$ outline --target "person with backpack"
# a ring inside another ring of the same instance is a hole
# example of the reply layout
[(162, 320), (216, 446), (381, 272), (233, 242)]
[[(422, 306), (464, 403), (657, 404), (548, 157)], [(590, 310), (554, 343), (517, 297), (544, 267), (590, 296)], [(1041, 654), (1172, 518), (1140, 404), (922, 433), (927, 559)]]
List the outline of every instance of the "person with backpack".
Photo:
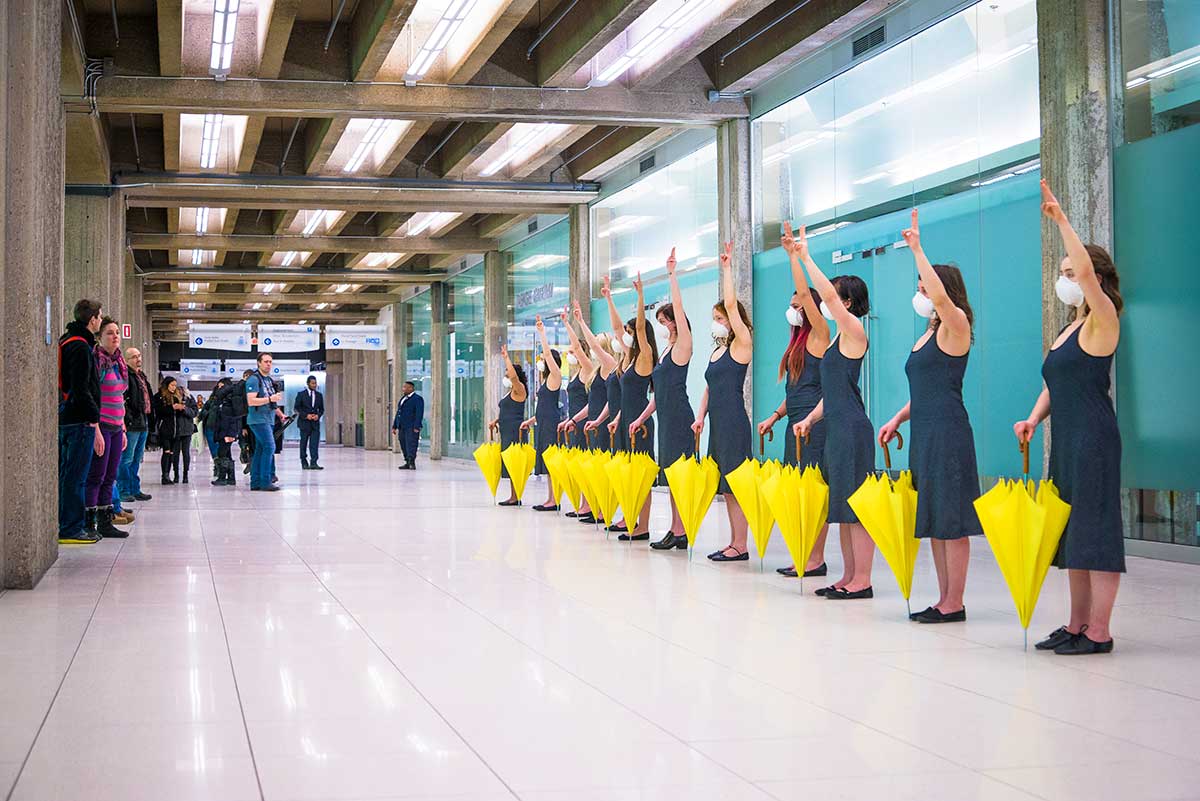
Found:
[(102, 318), (100, 303), (83, 298), (74, 305), (73, 317), (59, 341), (59, 397), (58, 414), (59, 436), (59, 543), (92, 545), (101, 539), (95, 528), (86, 529), (85, 486), (94, 453), (103, 453), (105, 442), (99, 428), (100, 416), (100, 380), (96, 368), (94, 349)]
[(217, 384), (206, 405), (209, 415), (206, 427), (211, 430), (217, 443), (217, 455), (215, 459), (216, 478), (211, 482), (214, 486), (236, 486), (235, 464), (231, 456), (231, 444), (238, 439), (247, 409), (245, 400), (246, 396), (244, 381), (233, 381), (223, 378)]
[(254, 447), (251, 465), (251, 490), (273, 492), (279, 489), (275, 484), (275, 442), (273, 426), (276, 417), (283, 417), (278, 405), (283, 402), (283, 394), (276, 386), (271, 376), (272, 354), (259, 352), (257, 359), (258, 370), (247, 379), (245, 387), (248, 408), (247, 423), (253, 435)]

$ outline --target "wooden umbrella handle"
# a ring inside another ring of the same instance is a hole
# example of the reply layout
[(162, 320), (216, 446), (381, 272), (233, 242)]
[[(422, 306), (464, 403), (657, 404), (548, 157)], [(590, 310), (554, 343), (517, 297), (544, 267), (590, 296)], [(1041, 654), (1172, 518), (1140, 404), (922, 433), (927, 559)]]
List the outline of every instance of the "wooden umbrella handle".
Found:
[(584, 430), (584, 434), (586, 446), (590, 451), (591, 448), (591, 440), (594, 433), (594, 429), (588, 429), (585, 425)]
[(795, 440), (796, 462), (798, 466), (802, 463), (802, 442), (807, 445), (810, 441), (811, 437), (811, 431), (802, 436), (799, 432), (795, 433)]
[(698, 461), (700, 458), (700, 446), (701, 432), (694, 432), (694, 454)]
[[(885, 464), (886, 469), (890, 471), (892, 469), (891, 462), (890, 452), (888, 444), (886, 442), (881, 444), (884, 452)], [(903, 436), (898, 430), (895, 434), (897, 442), (896, 450), (901, 450), (903, 447)]]
[(493, 436), (494, 432), (498, 429), (499, 421), (495, 420), (488, 424), (487, 430), (488, 432), (488, 437), (487, 441), (489, 442), (493, 441)]
[(760, 446), (760, 459), (764, 457), (765, 453), (765, 440), (772, 441), (773, 443), (773, 430), (769, 428), (765, 434), (761, 433), (759, 434)]
[(1023, 473), (1026, 478), (1028, 478), (1030, 467), (1030, 450), (1028, 441), (1020, 441), (1018, 446), (1023, 457)]

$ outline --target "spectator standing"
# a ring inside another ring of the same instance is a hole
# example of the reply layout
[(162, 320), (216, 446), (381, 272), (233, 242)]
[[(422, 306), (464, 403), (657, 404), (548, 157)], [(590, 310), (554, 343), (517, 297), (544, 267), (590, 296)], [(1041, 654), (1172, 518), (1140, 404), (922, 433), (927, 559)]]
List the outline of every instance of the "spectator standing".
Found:
[(95, 336), (101, 325), (101, 305), (97, 302), (81, 298), (74, 306), (73, 317), (59, 341), (59, 396), (58, 413), (59, 435), (59, 542), (65, 544), (93, 544), (101, 539), (94, 526), (87, 528), (85, 489), (94, 450), (103, 448), (103, 439), (98, 427), (100, 419), (100, 387), (94, 356)]
[(125, 410), (124, 395), (128, 381), (128, 369), (121, 354), (119, 344), (119, 324), (111, 318), (103, 318), (100, 326), (98, 343), (94, 347), (94, 362), (100, 388), (99, 427), (100, 438), (96, 441), (95, 456), (90, 465), (86, 485), (86, 528), (93, 529), (104, 538), (123, 538), (129, 535), (114, 526), (113, 489), (125, 444)]
[(402, 397), (398, 404), (392, 427), (392, 433), (398, 436), (405, 461), (398, 469), (414, 470), (418, 450), (419, 438), (423, 423), (424, 407), (424, 400), (415, 390), (415, 385), (410, 380), (403, 384)]
[(273, 359), (270, 353), (260, 353), (257, 358), (258, 370), (246, 380), (247, 423), (253, 437), (254, 445), (251, 463), (251, 491), (276, 491), (280, 488), (273, 483), (275, 475), (274, 457), (275, 447), (273, 423), (278, 411), (277, 405), (283, 401), (283, 393), (277, 390), (274, 382), (270, 375)]
[(130, 347), (125, 350), (125, 361), (128, 368), (128, 386), (125, 392), (125, 420), (127, 444), (122, 456), (118, 477), (118, 487), (121, 501), (127, 503), (150, 500), (152, 496), (141, 491), (140, 470), (152, 417), (151, 393), (148, 380), (141, 368), (142, 364), (142, 353), (136, 348)]
[[(169, 485), (177, 483), (180, 477), (179, 468), (180, 452), (190, 447), (188, 441), (194, 428), (177, 381), (174, 377), (165, 376), (160, 384), (159, 392), (154, 397), (157, 432), (162, 451), (161, 464), (163, 485)], [(192, 416), (195, 414), (193, 405)], [(170, 476), (174, 472), (174, 479)]]
[(300, 458), (303, 469), (321, 470), (325, 469), (318, 463), (319, 454), (320, 421), (325, 412), (323, 395), (317, 388), (318, 383), (316, 377), (310, 375), (306, 381), (306, 389), (298, 393), (294, 405), (294, 410), (300, 434)]

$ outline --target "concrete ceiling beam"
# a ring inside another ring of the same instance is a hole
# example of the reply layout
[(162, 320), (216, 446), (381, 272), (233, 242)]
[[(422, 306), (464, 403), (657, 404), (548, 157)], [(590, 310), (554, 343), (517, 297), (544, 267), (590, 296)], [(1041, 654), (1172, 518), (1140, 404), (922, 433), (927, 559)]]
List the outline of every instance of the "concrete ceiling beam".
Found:
[(677, 128), (624, 127), (620, 128), (605, 127), (594, 129), (561, 153), (565, 167), (576, 180), (597, 180), (613, 170), (639, 157), (679, 132)]
[(217, 303), (294, 303), (305, 304), (318, 303), (361, 304), (375, 306), (383, 306), (395, 301), (388, 293), (353, 293), (313, 292), (299, 293), (275, 292), (269, 294), (249, 291), (240, 293), (220, 292), (195, 293), (179, 292), (148, 292), (144, 294), (144, 303), (187, 303), (191, 302), (208, 304)]
[(374, 321), (375, 311), (303, 310), (299, 311), (253, 310), (210, 310), (206, 309), (186, 310), (169, 309), (165, 310), (146, 310), (153, 324), (162, 321), (181, 321), (192, 319), (198, 322), (238, 322), (249, 319), (253, 323), (294, 323), (298, 314), (310, 321), (332, 323), (354, 323), (366, 320)]
[(537, 47), (534, 53), (537, 60), (537, 83), (541, 86), (563, 86), (610, 42), (628, 28), (631, 23), (653, 4), (653, 0), (579, 0)]
[(530, 217), (526, 214), (489, 214), (476, 224), (476, 232), (480, 237), (493, 238), (499, 237), (504, 233)]
[(421, 284), (446, 278), (446, 272), (413, 272), (369, 270), (351, 270), (327, 268), (300, 269), (296, 268), (201, 268), (167, 267), (142, 269), (137, 275), (147, 281), (202, 282), (224, 281), (261, 282), (318, 282), (392, 285)]
[(436, 174), (445, 177), (462, 177), (472, 164), (513, 127), (511, 123), (496, 124), (475, 122), (467, 122), (460, 127), (442, 147), (436, 156)]
[(309, 251), (319, 253), (360, 253), (383, 252), (426, 253), (480, 253), (498, 248), (497, 240), (470, 236), (412, 237), (320, 236), (203, 235), (133, 233), (128, 235), (128, 244), (134, 250), (190, 250), (195, 248), (226, 251)]
[(350, 68), (354, 81), (370, 81), (377, 76), (393, 46), (408, 21), (412, 11), (416, 4), (416, 0), (360, 0), (350, 23)]
[[(300, 4), (300, 0), (274, 0), (261, 45), (260, 57), (256, 75), (260, 78), (278, 78), (292, 30)], [(266, 121), (266, 115), (249, 115), (237, 164), (237, 172), (248, 172), (252, 171)]]

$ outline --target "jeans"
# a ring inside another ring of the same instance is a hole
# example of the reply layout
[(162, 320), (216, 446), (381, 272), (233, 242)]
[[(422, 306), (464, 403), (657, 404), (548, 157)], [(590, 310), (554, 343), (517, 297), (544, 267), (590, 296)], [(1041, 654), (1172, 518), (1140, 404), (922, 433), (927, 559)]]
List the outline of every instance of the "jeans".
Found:
[(59, 539), (75, 537), (82, 532), (85, 519), (85, 487), (93, 455), (94, 439), (94, 428), (86, 424), (59, 425)]
[(314, 464), (318, 463), (320, 428), (316, 422), (300, 426), (300, 456), (301, 462)]
[(138, 495), (141, 491), (140, 478), (140, 468), (149, 431), (127, 431), (127, 445), (123, 453), (118, 476), (119, 495), (128, 498)]
[(251, 470), (250, 475), (251, 489), (264, 488), (270, 486), (275, 473), (274, 462), (274, 453), (275, 443), (271, 422), (251, 423), (249, 427), (254, 437), (254, 447), (251, 459)]
[(216, 458), (218, 450), (218, 444), (214, 429), (205, 423), (203, 434), (208, 446), (211, 458)]
[(101, 424), (100, 430), (104, 440), (104, 453), (92, 459), (87, 477), (85, 502), (87, 507), (110, 506), (113, 493), (113, 488), (122, 454), (122, 429)]

